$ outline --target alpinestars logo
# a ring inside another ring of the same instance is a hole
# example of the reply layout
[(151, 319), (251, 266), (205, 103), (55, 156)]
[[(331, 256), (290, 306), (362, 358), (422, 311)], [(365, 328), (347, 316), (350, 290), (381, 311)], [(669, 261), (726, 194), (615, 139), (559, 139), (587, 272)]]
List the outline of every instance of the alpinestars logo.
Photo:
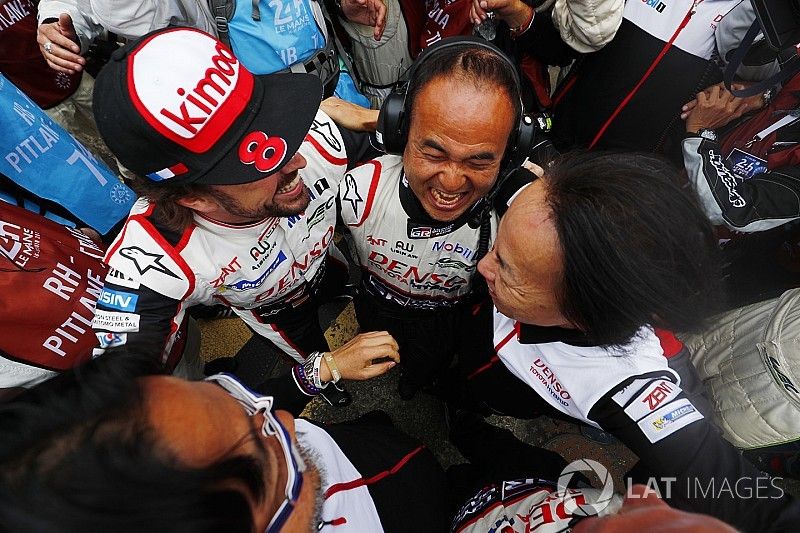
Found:
[(120, 249), (120, 255), (132, 261), (141, 275), (144, 275), (147, 271), (151, 270), (179, 279), (180, 278), (160, 262), (165, 255), (161, 254), (149, 253), (136, 246), (129, 247)]

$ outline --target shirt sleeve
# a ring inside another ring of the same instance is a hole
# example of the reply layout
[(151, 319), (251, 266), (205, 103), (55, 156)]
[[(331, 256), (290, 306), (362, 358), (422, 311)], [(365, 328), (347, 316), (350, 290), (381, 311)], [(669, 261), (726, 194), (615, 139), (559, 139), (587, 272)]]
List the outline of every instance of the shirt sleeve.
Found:
[(698, 136), (686, 138), (683, 142), (684, 161), (689, 180), (698, 196), (705, 213), (714, 224), (727, 226), (737, 231), (746, 232), (764, 231), (786, 223), (800, 217), (800, 170), (796, 167), (787, 167), (759, 174), (745, 180), (737, 176), (724, 156), (718, 143)]
[(800, 521), (800, 508), (797, 502), (786, 496), (770, 477), (759, 471), (719, 434), (711, 422), (703, 416), (667, 371), (631, 377), (608, 393), (590, 410), (589, 417), (619, 439), (639, 457), (641, 469), (660, 483), (662, 494), (675, 507), (712, 515), (745, 531), (763, 531), (768, 524), (771, 531), (788, 530)]
[(95, 315), (92, 326), (100, 343), (100, 347), (95, 349), (94, 356), (102, 355), (106, 350), (125, 346), (130, 353), (145, 354), (160, 358), (161, 364), (171, 368), (179, 359), (182, 351), (184, 331), (183, 324), (185, 313), (180, 301), (161, 294), (143, 285), (122, 273), (113, 269), (109, 269), (101, 295), (97, 302)]
[(75, 30), (80, 42), (81, 54), (87, 53), (90, 45), (104, 30), (97, 20), (93, 19), (90, 14), (85, 13), (80, 10), (75, 0), (42, 0), (38, 5), (38, 18), (39, 24), (48, 19), (58, 19), (62, 13), (66, 13), (71, 17)]
[(623, 19), (624, 0), (556, 0), (552, 12), (553, 22), (560, 34), (563, 41), (577, 51), (583, 53), (589, 53), (600, 49), (613, 39)]

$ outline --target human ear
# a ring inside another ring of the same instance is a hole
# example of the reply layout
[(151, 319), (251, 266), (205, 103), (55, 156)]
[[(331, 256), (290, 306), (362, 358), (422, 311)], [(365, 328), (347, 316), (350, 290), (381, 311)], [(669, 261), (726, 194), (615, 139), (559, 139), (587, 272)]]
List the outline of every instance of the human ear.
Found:
[(197, 212), (205, 214), (213, 212), (219, 209), (219, 205), (213, 197), (202, 195), (194, 195), (181, 198), (175, 201), (177, 204)]

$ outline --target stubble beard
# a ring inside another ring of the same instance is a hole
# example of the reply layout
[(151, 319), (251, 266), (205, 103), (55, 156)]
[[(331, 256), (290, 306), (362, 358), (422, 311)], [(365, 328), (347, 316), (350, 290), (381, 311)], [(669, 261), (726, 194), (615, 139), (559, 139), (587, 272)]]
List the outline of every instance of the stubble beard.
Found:
[[(307, 208), (310, 202), (310, 189), (303, 183), (303, 192), (300, 197), (289, 204), (271, 201), (256, 208), (246, 208), (240, 202), (219, 189), (212, 189), (211, 193), (214, 198), (229, 214), (254, 221), (262, 220), (267, 218), (280, 217), (288, 217), (300, 214)], [(289, 183), (295, 178), (296, 172), (287, 176), (283, 177), (276, 187), (276, 190)]]

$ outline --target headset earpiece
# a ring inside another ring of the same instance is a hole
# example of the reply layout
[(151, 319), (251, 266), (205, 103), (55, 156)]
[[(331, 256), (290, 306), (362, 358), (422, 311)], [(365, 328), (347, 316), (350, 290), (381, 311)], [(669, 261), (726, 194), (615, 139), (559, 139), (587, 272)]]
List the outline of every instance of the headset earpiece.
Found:
[(404, 121), (405, 117), (405, 110), (406, 84), (403, 85), (392, 91), (385, 99), (380, 109), (376, 129), (376, 137), (378, 141), (383, 147), (386, 152), (390, 154), (401, 155), (404, 150), (407, 138), (407, 133)]
[(538, 128), (531, 116), (522, 112), (514, 136), (510, 141), (506, 151), (507, 155), (501, 167), (511, 169), (521, 166), (528, 156), (538, 130)]
[[(386, 97), (380, 109), (376, 131), (377, 139), (387, 153), (401, 155), (404, 151), (407, 140), (409, 115), (408, 89), (421, 65), (443, 50), (451, 48), (471, 46), (490, 50), (508, 64), (513, 75), (518, 93), (522, 90), (519, 75), (513, 62), (497, 47), (481, 38), (461, 36), (443, 39), (421, 53), (408, 71), (408, 82), (399, 85)], [(520, 118), (510, 137), (502, 168), (513, 168), (523, 163), (535, 139), (536, 126), (531, 118), (525, 114), (524, 107), (520, 101)]]

